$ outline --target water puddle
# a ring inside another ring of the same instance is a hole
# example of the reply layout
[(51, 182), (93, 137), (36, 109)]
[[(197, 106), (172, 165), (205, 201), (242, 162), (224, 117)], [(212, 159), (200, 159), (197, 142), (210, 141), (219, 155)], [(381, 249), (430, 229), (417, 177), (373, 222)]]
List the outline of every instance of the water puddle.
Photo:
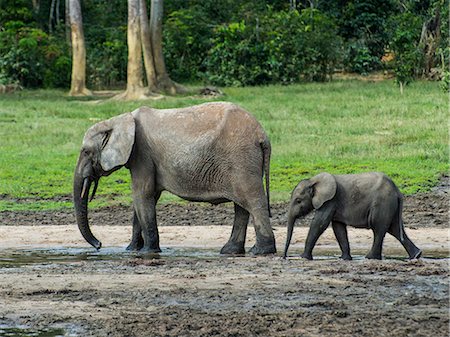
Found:
[(217, 249), (183, 248), (163, 248), (161, 254), (144, 254), (137, 252), (128, 252), (122, 247), (107, 247), (97, 251), (91, 248), (74, 248), (59, 247), (48, 249), (21, 249), (0, 251), (0, 268), (5, 267), (18, 267), (26, 265), (41, 264), (68, 263), (87, 261), (118, 261), (133, 258), (152, 259), (179, 258), (208, 259), (221, 257)]
[[(340, 255), (339, 252), (334, 249), (323, 248), (319, 248), (313, 255), (314, 261), (320, 261), (339, 260)], [(421, 259), (425, 261), (430, 260), (450, 259), (449, 251), (443, 250), (432, 250), (424, 251)], [(400, 251), (393, 250), (383, 255), (383, 260), (388, 260), (409, 261), (407, 254)], [(366, 250), (356, 249), (352, 251), (352, 257), (353, 261), (359, 261), (366, 260), (365, 255), (366, 257), (367, 252)], [(300, 256), (304, 250), (300, 248), (294, 249), (289, 249), (289, 259), (294, 260), (298, 260), (304, 259), (300, 257)]]
[(29, 328), (22, 326), (18, 326), (14, 327), (0, 324), (0, 337), (55, 337), (66, 336), (66, 333), (64, 329), (56, 328), (46, 328), (38, 330)]
[[(44, 249), (40, 248), (30, 249), (0, 250), (0, 268), (7, 268), (20, 267), (26, 265), (43, 265), (63, 263), (73, 263), (85, 261), (118, 261), (136, 258), (147, 259), (151, 260), (156, 259), (171, 259), (175, 258), (194, 259), (216, 259), (230, 257), (221, 255), (220, 256), (218, 248), (203, 249), (205, 248), (179, 247), (173, 247), (163, 248), (161, 254), (144, 254), (137, 252), (128, 252), (122, 247), (107, 247), (97, 251), (91, 248), (77, 248), (56, 247), (49, 249)], [(334, 260), (338, 260), (340, 256), (333, 252), (321, 251), (320, 254), (314, 255), (314, 260), (325, 261)], [(427, 252), (423, 257), (424, 260), (431, 259), (448, 259), (449, 257), (446, 251), (438, 251), (434, 252)], [(300, 255), (301, 251), (292, 250), (294, 251), (288, 255), (290, 260), (301, 259)], [(408, 260), (406, 256), (392, 256), (388, 255), (383, 258), (389, 260)], [(360, 255), (356, 251), (353, 260), (365, 260), (364, 255)]]

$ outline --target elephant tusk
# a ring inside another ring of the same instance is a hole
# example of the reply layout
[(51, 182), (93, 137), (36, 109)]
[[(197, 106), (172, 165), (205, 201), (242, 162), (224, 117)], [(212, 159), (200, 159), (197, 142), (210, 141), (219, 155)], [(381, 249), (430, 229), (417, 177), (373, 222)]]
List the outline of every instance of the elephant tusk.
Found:
[(89, 178), (87, 177), (83, 180), (83, 184), (82, 191), (80, 197), (82, 199), (84, 198), (86, 191), (88, 188), (89, 182)]
[(97, 190), (98, 184), (98, 179), (94, 179), (94, 186), (92, 194), (89, 200), (90, 203), (93, 200)]

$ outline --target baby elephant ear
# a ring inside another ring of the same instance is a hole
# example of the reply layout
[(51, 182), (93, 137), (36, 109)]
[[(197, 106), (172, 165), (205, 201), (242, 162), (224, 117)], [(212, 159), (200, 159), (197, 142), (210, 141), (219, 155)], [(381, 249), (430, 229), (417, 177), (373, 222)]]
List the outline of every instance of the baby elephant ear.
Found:
[(331, 200), (335, 196), (337, 188), (336, 180), (335, 180), (334, 176), (328, 173), (320, 173), (320, 174), (310, 179), (311, 183), (314, 188), (314, 194), (312, 200), (313, 205), (314, 209), (318, 209), (327, 201)]
[(127, 113), (110, 119), (105, 122), (108, 131), (104, 135), (100, 159), (100, 163), (103, 170), (107, 172), (116, 167), (125, 165), (130, 157), (135, 138), (135, 122), (131, 113)]

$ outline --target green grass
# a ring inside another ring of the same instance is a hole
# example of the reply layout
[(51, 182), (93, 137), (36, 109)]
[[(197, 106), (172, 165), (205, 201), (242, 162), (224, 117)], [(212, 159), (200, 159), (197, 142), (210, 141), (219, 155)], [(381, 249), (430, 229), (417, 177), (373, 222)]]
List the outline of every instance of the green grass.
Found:
[[(272, 201), (288, 200), (292, 188), (302, 179), (323, 171), (334, 173), (351, 173), (365, 171), (382, 171), (391, 176), (405, 195), (427, 190), (436, 185), (441, 174), (448, 172), (448, 96), (440, 91), (437, 83), (416, 82), (406, 88), (403, 96), (392, 82), (337, 81), (332, 83), (223, 89), (227, 95), (221, 99), (237, 103), (256, 115), (268, 133), (272, 143), (271, 181)], [(169, 97), (157, 101), (125, 102), (104, 101), (100, 102), (67, 97), (64, 91), (36, 90), (0, 96), (0, 210), (54, 209), (72, 206), (66, 197), (71, 195), (72, 175), (84, 133), (95, 122), (132, 110), (142, 105), (163, 108), (188, 106), (206, 101), (195, 96)], [(125, 168), (101, 180), (94, 207), (120, 203), (127, 204), (131, 202), (129, 173)], [(163, 200), (169, 203), (178, 199), (165, 193)]]

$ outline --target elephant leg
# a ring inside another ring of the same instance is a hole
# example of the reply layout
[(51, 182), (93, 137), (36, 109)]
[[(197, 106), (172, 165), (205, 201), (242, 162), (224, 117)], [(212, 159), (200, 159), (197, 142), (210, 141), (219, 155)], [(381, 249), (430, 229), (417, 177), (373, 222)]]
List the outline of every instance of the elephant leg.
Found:
[(256, 242), (254, 246), (248, 251), (252, 254), (257, 255), (273, 254), (276, 253), (275, 239), (272, 228), (270, 224), (269, 212), (267, 206), (263, 206), (262, 208), (254, 208), (249, 212), (252, 214), (254, 221), (254, 226), (256, 234)]
[(374, 236), (372, 247), (368, 254), (367, 253), (366, 258), (371, 259), (382, 259), (382, 247), (385, 235), (389, 228), (392, 221), (393, 213), (389, 212), (388, 213), (388, 209), (378, 206), (373, 208), (369, 211), (368, 218), (368, 222), (369, 228), (372, 228)]
[(140, 251), (143, 252), (156, 253), (161, 252), (159, 244), (159, 235), (156, 220), (156, 203), (160, 195), (147, 187), (149, 186), (142, 186), (134, 181), (133, 182), (133, 195), (134, 207), (137, 218), (140, 225), (142, 238), (143, 238), (143, 245)]
[(135, 209), (133, 212), (133, 221), (132, 236), (130, 244), (127, 246), (126, 250), (133, 251), (137, 251), (141, 249), (144, 245), (144, 241), (142, 235), (142, 231)]
[(318, 239), (323, 233), (329, 225), (331, 221), (334, 211), (334, 205), (330, 203), (324, 205), (318, 210), (317, 210), (310, 226), (305, 244), (305, 250), (300, 256), (307, 259), (312, 260), (312, 251)]
[(241, 175), (238, 175), (234, 182), (233, 189), (235, 196), (234, 202), (240, 205), (253, 217), (253, 221), (256, 234), (256, 243), (248, 252), (255, 255), (275, 254), (276, 250), (275, 239), (270, 222), (267, 199), (261, 177), (253, 176), (249, 177), (247, 171)]
[(333, 221), (332, 223), (332, 227), (336, 238), (340, 247), (342, 254), (340, 258), (344, 260), (352, 260), (352, 258), (350, 252), (347, 229), (345, 224), (339, 222)]
[[(418, 258), (422, 255), (422, 251), (412, 242), (406, 234), (404, 230), (404, 228), (402, 228), (402, 232), (401, 234), (400, 226), (404, 227), (403, 226), (403, 224), (399, 225), (397, 221), (390, 227), (390, 228), (387, 232), (394, 236), (397, 240), (399, 240), (407, 252), (409, 256), (410, 259), (414, 259)], [(402, 237), (403, 235), (403, 239), (402, 241)]]
[(372, 247), (368, 254), (366, 256), (367, 259), (377, 259), (381, 260), (382, 258), (382, 246), (386, 231), (373, 229), (374, 237)]
[(249, 212), (234, 202), (234, 212), (235, 210), (234, 218), (234, 222), (232, 232), (229, 241), (225, 244), (221, 250), (220, 254), (245, 254), (245, 243), (247, 227), (249, 220)]

